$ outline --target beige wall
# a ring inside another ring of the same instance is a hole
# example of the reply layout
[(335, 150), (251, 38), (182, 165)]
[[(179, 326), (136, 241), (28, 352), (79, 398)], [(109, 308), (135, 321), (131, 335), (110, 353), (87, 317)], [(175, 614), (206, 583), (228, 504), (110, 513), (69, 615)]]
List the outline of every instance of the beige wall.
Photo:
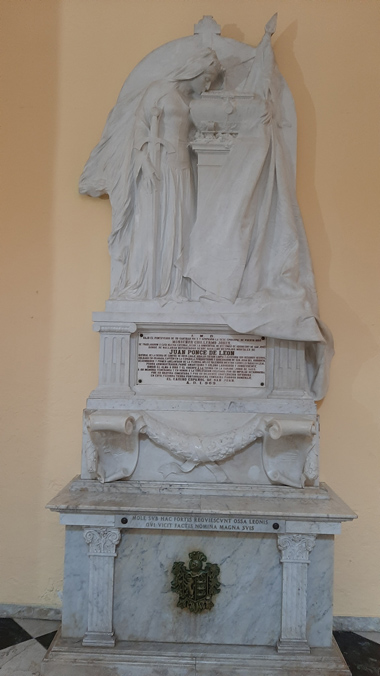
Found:
[(335, 334), (336, 348), (330, 391), (320, 407), (322, 434), (322, 476), (360, 515), (359, 521), (345, 526), (337, 542), (335, 594), (335, 615), (380, 615), (380, 482), (378, 356), (379, 320), (379, 206), (380, 4), (378, 0), (34, 0), (1, 0), (2, 133), (1, 226), (2, 367), (0, 397), (2, 467), (0, 497), (1, 541), (0, 603), (60, 605), (58, 593), (62, 586), (63, 532), (56, 516), (44, 510), (45, 503), (80, 469), (81, 413), (90, 390), (96, 385), (98, 338), (91, 330), (91, 311), (103, 309), (108, 290), (109, 265), (106, 240), (110, 226), (109, 202), (78, 196), (77, 181), (84, 163), (99, 137), (107, 115), (127, 74), (146, 53), (167, 41), (192, 33), (194, 23), (204, 14), (213, 14), (221, 25), (223, 35), (257, 45), (267, 18), (278, 9), (279, 19), (274, 44), (279, 66), (293, 93), (299, 118), (298, 193), (315, 269), (322, 317)]

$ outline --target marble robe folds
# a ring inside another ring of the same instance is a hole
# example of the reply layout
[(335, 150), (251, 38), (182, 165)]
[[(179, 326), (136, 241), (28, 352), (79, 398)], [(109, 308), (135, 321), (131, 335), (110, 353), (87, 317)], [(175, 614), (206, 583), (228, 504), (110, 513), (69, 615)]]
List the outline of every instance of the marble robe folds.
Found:
[[(305, 341), (311, 387), (317, 400), (327, 391), (329, 367), (333, 353), (333, 343), (331, 333), (318, 317), (318, 304), (309, 252), (303, 225), (281, 146), (276, 141), (276, 126), (271, 123), (259, 127), (255, 135), (237, 138), (211, 192), (210, 198), (199, 215), (191, 234), (189, 251), (183, 262), (183, 273), (206, 291), (203, 298), (221, 302), (225, 311), (224, 318), (233, 329), (241, 333), (255, 333), (276, 338)], [(222, 300), (233, 303), (235, 312), (230, 314)], [(230, 189), (227, 194), (221, 187), (228, 178)], [(218, 195), (218, 200), (214, 201), (213, 194)]]
[[(180, 71), (205, 45), (201, 34), (181, 39), (160, 47), (138, 64), (125, 83), (115, 107), (110, 114), (100, 142), (92, 152), (81, 178), (80, 192), (93, 196), (109, 194), (112, 207), (112, 229), (109, 246), (114, 272), (110, 299), (146, 302), (158, 297), (163, 312), (176, 312), (175, 295), (183, 295), (189, 300), (181, 303), (181, 311), (197, 302), (207, 311), (217, 312), (234, 331), (294, 341), (305, 341), (311, 393), (320, 400), (327, 392), (330, 361), (333, 354), (333, 339), (327, 327), (320, 321), (313, 272), (303, 224), (297, 203), (295, 187), (296, 118), (291, 94), (276, 65), (271, 44), (275, 23), (275, 18), (267, 24), (264, 37), (256, 49), (215, 34), (210, 43), (225, 71), (223, 91), (232, 102), (242, 94), (252, 98), (252, 107), (241, 121), (225, 162), (194, 220), (195, 209), (184, 209), (184, 203), (196, 202), (191, 180), (179, 183), (187, 192), (185, 201), (177, 193), (171, 203), (182, 204), (179, 212), (187, 217), (172, 220), (171, 238), (177, 245), (162, 250), (155, 264), (159, 274), (167, 269), (167, 283), (156, 287), (156, 293), (140, 293), (145, 287), (143, 258), (149, 266), (150, 255), (136, 256), (136, 242), (149, 242), (150, 223), (140, 224), (139, 196), (133, 159), (137, 112), (155, 89), (161, 87), (160, 96), (168, 96), (173, 89), (173, 63)], [(159, 192), (160, 210), (167, 203), (167, 183), (164, 179)], [(136, 269), (137, 288), (127, 282), (127, 273)], [(170, 221), (161, 218), (163, 234)], [(173, 226), (181, 228), (181, 232), (173, 232)]]
[(242, 333), (250, 332), (283, 339), (305, 341), (311, 389), (318, 400), (327, 391), (329, 367), (333, 353), (333, 341), (330, 331), (319, 319), (317, 298), (310, 256), (302, 219), (297, 202), (293, 169), (284, 138), (283, 129), (288, 123), (283, 114), (278, 74), (270, 39), (275, 27), (275, 18), (267, 24), (265, 35), (257, 48), (254, 63), (247, 79), (236, 93), (236, 104), (240, 94), (253, 94), (248, 117), (242, 122), (239, 132), (219, 173), (200, 209), (190, 236), (190, 243), (181, 260), (182, 274), (189, 278), (205, 291), (203, 298), (221, 302), (226, 301), (234, 305), (234, 314), (225, 313), (224, 318), (233, 329)]

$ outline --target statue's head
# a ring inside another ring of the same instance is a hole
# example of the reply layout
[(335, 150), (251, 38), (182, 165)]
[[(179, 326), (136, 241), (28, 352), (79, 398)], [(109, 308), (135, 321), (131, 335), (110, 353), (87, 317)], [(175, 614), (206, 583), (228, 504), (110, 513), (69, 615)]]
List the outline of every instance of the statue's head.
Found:
[(197, 94), (207, 91), (218, 78), (222, 78), (224, 72), (220, 62), (214, 50), (207, 48), (199, 52), (187, 61), (186, 65), (175, 71), (169, 79), (173, 81), (187, 81), (191, 82), (193, 91)]
[(212, 84), (216, 81), (219, 76), (221, 72), (220, 63), (218, 67), (218, 65), (215, 63), (207, 67), (205, 71), (196, 77), (191, 80), (192, 86), (194, 93), (199, 95), (204, 92), (209, 90)]

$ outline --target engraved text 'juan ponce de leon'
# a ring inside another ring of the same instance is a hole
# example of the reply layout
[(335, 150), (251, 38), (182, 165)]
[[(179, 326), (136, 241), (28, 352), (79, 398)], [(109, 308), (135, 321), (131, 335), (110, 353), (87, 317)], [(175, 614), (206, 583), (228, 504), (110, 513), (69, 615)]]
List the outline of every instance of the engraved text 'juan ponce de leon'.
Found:
[(168, 332), (140, 333), (138, 343), (138, 384), (181, 384), (253, 387), (265, 387), (266, 338), (254, 336), (233, 336), (226, 334), (197, 333), (173, 335)]

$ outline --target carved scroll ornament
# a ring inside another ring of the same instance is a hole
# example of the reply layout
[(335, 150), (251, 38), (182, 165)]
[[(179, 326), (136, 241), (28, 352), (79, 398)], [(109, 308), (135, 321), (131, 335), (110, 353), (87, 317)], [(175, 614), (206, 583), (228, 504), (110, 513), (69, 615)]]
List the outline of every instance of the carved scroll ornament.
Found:
[(302, 488), (306, 482), (313, 484), (318, 477), (318, 456), (316, 450), (315, 437), (317, 430), (316, 421), (312, 419), (298, 418), (273, 418), (267, 421), (266, 431), (263, 442), (263, 463), (266, 474), (272, 483)]
[(214, 474), (216, 481), (226, 481), (227, 477), (219, 464), (227, 460), (259, 438), (263, 438), (262, 456), (264, 469), (271, 483), (302, 487), (307, 480), (312, 482), (318, 477), (318, 459), (315, 449), (314, 436), (316, 432), (316, 422), (312, 419), (279, 417), (275, 418), (257, 414), (242, 426), (220, 434), (206, 435), (189, 434), (179, 430), (157, 419), (149, 413), (142, 412), (135, 418), (131, 412), (92, 412), (87, 419), (88, 440), (85, 446), (88, 470), (96, 478), (102, 482), (108, 482), (131, 477), (137, 465), (139, 449), (139, 433), (146, 434), (153, 442), (162, 447), (181, 461), (181, 464), (170, 463), (160, 468), (164, 477), (172, 473), (190, 472), (199, 465), (204, 465)]

